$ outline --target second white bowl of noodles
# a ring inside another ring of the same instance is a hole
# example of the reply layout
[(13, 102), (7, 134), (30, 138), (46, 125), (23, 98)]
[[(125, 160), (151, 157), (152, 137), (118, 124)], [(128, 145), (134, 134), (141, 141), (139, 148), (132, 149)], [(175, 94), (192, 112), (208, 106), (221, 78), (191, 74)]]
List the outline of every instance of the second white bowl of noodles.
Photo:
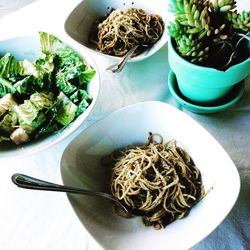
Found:
[(149, 57), (155, 53), (162, 47), (167, 43), (169, 36), (168, 37), (167, 27), (170, 18), (167, 9), (167, 3), (164, 1), (146, 0), (148, 1), (140, 0), (125, 0), (121, 1), (109, 0), (85, 0), (80, 3), (75, 7), (67, 18), (64, 25), (66, 33), (73, 39), (78, 42), (86, 48), (92, 52), (96, 53), (108, 59), (116, 59), (120, 57), (118, 57), (109, 55), (96, 51), (96, 46), (90, 42), (90, 37), (92, 32), (94, 21), (95, 23), (97, 19), (102, 18), (108, 15), (112, 9), (120, 9), (125, 7), (130, 8), (139, 8), (143, 9), (146, 13), (151, 14), (157, 14), (161, 16), (165, 25), (165, 29), (160, 39), (149, 49), (139, 55), (129, 59), (128, 62), (134, 62), (139, 61), (145, 59)]
[(156, 230), (152, 227), (144, 227), (140, 217), (126, 219), (115, 215), (110, 202), (100, 198), (80, 196), (68, 196), (73, 208), (84, 226), (102, 248), (118, 250), (155, 249), (187, 249), (192, 247), (212, 232), (223, 220), (232, 208), (239, 194), (240, 184), (239, 174), (234, 164), (226, 152), (214, 138), (202, 127), (195, 121), (184, 113), (165, 103), (150, 101), (129, 106), (115, 112), (88, 128), (69, 144), (62, 157), (61, 164), (61, 173), (64, 184), (95, 190), (108, 192), (110, 183), (109, 174), (110, 170), (101, 165), (101, 159), (106, 155), (119, 148), (123, 148), (130, 144), (143, 144), (147, 139), (148, 132), (160, 133), (163, 137), (165, 142), (174, 139), (188, 152), (201, 172), (204, 186), (206, 191), (211, 190), (191, 211), (189, 215), (168, 225), (165, 229)]

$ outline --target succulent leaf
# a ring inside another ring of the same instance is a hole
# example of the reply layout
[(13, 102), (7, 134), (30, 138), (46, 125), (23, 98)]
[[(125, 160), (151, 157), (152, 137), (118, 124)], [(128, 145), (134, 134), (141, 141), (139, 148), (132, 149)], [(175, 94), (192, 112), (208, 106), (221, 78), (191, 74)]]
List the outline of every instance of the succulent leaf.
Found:
[(227, 12), (236, 8), (236, 2), (233, 0), (210, 0), (210, 7), (216, 12)]
[(188, 60), (192, 62), (201, 62), (205, 60), (208, 56), (209, 47), (204, 47), (203, 43), (197, 39), (196, 40), (192, 34), (189, 35), (183, 35), (177, 42), (177, 48), (181, 55), (182, 56)]
[(171, 36), (177, 40), (178, 40), (182, 37), (186, 30), (186, 27), (181, 25), (178, 21), (173, 22), (175, 23), (170, 23), (169, 27), (168, 25), (168, 30)]
[(232, 22), (233, 23), (233, 27), (238, 30), (242, 30), (244, 32), (249, 32), (250, 30), (250, 11), (244, 11), (241, 13), (240, 14), (235, 11), (233, 12), (229, 12), (225, 15), (226, 19)]

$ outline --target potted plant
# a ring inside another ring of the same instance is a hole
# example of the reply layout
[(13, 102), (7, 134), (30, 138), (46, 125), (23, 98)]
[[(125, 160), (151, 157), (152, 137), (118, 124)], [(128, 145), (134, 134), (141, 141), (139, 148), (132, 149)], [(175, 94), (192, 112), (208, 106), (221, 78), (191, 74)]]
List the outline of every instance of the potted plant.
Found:
[(250, 12), (245, 11), (238, 13), (236, 9), (236, 2), (233, 0), (170, 0), (171, 11), (175, 14), (175, 20), (168, 27), (171, 38), (169, 42), (169, 63), (172, 70), (175, 74), (180, 92), (187, 98), (193, 102), (202, 105), (211, 105), (226, 96), (232, 89), (234, 85), (246, 78), (250, 71), (250, 39), (248, 35), (250, 30)]

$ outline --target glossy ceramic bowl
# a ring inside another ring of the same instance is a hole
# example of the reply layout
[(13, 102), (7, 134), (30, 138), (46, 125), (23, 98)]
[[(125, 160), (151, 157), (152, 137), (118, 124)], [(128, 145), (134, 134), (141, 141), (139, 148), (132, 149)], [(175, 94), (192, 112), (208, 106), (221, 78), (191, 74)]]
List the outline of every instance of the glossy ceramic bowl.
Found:
[(144, 227), (140, 217), (129, 219), (119, 217), (113, 213), (112, 204), (108, 201), (100, 198), (72, 195), (68, 196), (71, 204), (77, 215), (89, 233), (103, 249), (116, 250), (134, 250), (141, 249), (145, 250), (188, 249), (203, 239), (215, 229), (227, 215), (233, 206), (239, 194), (240, 184), (239, 174), (234, 164), (228, 155), (218, 142), (202, 127), (195, 121), (184, 113), (170, 105), (159, 102), (151, 101), (136, 104), (126, 107), (115, 112), (85, 130), (70, 143), (64, 152), (61, 161), (61, 173), (64, 184), (100, 191), (108, 191), (110, 183), (108, 175), (109, 169), (101, 165), (101, 158), (116, 149), (125, 147), (130, 144), (145, 144), (149, 131), (161, 134), (166, 142), (175, 138), (191, 156), (201, 172), (204, 186), (206, 191), (210, 190), (204, 198), (191, 210), (189, 215), (168, 225), (165, 229), (157, 230), (151, 227)]
[[(88, 53), (82, 51), (81, 47), (77, 43), (73, 43), (65, 38), (61, 40), (78, 53), (78, 55), (86, 59), (90, 64), (96, 71), (96, 73), (91, 82), (89, 83), (87, 91), (93, 98), (91, 105), (74, 121), (67, 127), (63, 130), (57, 133), (49, 135), (45, 138), (37, 140), (18, 146), (12, 145), (8, 146), (0, 144), (0, 158), (12, 157), (21, 157), (25, 156), (29, 154), (35, 153), (41, 150), (49, 147), (61, 141), (74, 132), (82, 125), (95, 106), (99, 91), (100, 81), (99, 72), (97, 67), (91, 56), (88, 55)], [(14, 55), (15, 58), (19, 60), (28, 59), (26, 60), (34, 61), (37, 57), (40, 51), (39, 33), (26, 36), (14, 37), (4, 40), (0, 41), (0, 50), (1, 56), (8, 52)]]
[(110, 0), (85, 0), (78, 4), (68, 17), (65, 22), (65, 30), (68, 35), (86, 48), (94, 52), (107, 58), (117, 58), (117, 57), (104, 54), (96, 51), (94, 46), (89, 42), (89, 38), (93, 28), (95, 21), (101, 17), (105, 17), (109, 13), (111, 9), (116, 9), (124, 7), (128, 7), (141, 8), (147, 12), (147, 13), (158, 14), (161, 16), (165, 24), (165, 30), (160, 40), (156, 43), (149, 49), (143, 53), (128, 60), (131, 62), (140, 61), (152, 55), (160, 49), (166, 43), (168, 39), (167, 28), (168, 19), (167, 4), (163, 1), (157, 1), (149, 0), (145, 1), (141, 0), (124, 0), (120, 1)]

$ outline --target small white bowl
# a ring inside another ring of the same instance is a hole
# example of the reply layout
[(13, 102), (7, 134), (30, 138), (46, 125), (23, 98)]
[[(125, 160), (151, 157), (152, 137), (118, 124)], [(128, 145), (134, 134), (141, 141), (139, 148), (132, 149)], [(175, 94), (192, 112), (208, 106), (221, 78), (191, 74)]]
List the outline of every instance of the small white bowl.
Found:
[[(9, 146), (1, 145), (0, 143), (0, 158), (8, 158), (21, 157), (25, 156), (29, 154), (35, 153), (41, 150), (49, 147), (63, 140), (72, 133), (78, 129), (85, 120), (93, 109), (97, 99), (99, 91), (100, 83), (100, 79), (99, 72), (95, 63), (90, 55), (82, 50), (77, 43), (72, 43), (62, 40), (66, 44), (79, 54), (78, 55), (86, 59), (87, 62), (95, 69), (96, 73), (92, 80), (88, 85), (87, 91), (93, 98), (91, 105), (80, 115), (70, 125), (60, 132), (49, 135), (44, 138), (32, 141), (26, 144), (22, 144), (18, 146), (13, 145)], [(26, 60), (34, 61), (37, 57), (40, 51), (40, 40), (38, 32), (37, 34), (28, 35), (26, 36), (14, 37), (0, 41), (0, 48), (1, 56), (8, 52), (14, 55), (16, 59), (21, 60), (28, 59)]]
[(166, 142), (175, 138), (191, 156), (201, 172), (205, 190), (211, 190), (190, 212), (188, 216), (170, 224), (164, 229), (158, 231), (151, 227), (144, 227), (140, 217), (126, 219), (119, 217), (113, 213), (110, 202), (100, 198), (74, 195), (68, 197), (77, 215), (85, 227), (102, 248), (112, 250), (134, 250), (138, 249), (149, 250), (155, 249), (159, 250), (170, 249), (189, 249), (208, 235), (222, 222), (232, 208), (238, 197), (240, 186), (239, 174), (233, 162), (218, 142), (202, 127), (193, 119), (170, 105), (160, 102), (150, 101), (129, 106), (115, 112), (90, 127), (84, 131), (68, 145), (62, 157), (61, 164), (61, 173), (64, 184), (105, 192), (109, 184), (108, 174), (109, 170), (100, 164), (100, 159), (105, 155), (110, 154), (113, 150), (133, 144), (142, 144), (146, 142), (148, 132), (160, 133)]
[(130, 62), (134, 62), (142, 60), (152, 55), (160, 49), (163, 45), (167, 43), (168, 39), (167, 29), (168, 19), (167, 5), (164, 1), (146, 0), (125, 0), (121, 1), (113, 0), (85, 0), (75, 7), (66, 20), (64, 25), (66, 33), (73, 39), (81, 44), (88, 49), (105, 57), (110, 58), (117, 58), (119, 57), (107, 55), (103, 53), (96, 51), (93, 45), (89, 43), (89, 37), (94, 23), (98, 18), (106, 16), (112, 8), (117, 9), (124, 7), (129, 7), (140, 8), (144, 10), (148, 13), (155, 14), (159, 14), (162, 18), (165, 24), (165, 29), (163, 34), (159, 41), (154, 44), (150, 49), (139, 55), (128, 60)]

